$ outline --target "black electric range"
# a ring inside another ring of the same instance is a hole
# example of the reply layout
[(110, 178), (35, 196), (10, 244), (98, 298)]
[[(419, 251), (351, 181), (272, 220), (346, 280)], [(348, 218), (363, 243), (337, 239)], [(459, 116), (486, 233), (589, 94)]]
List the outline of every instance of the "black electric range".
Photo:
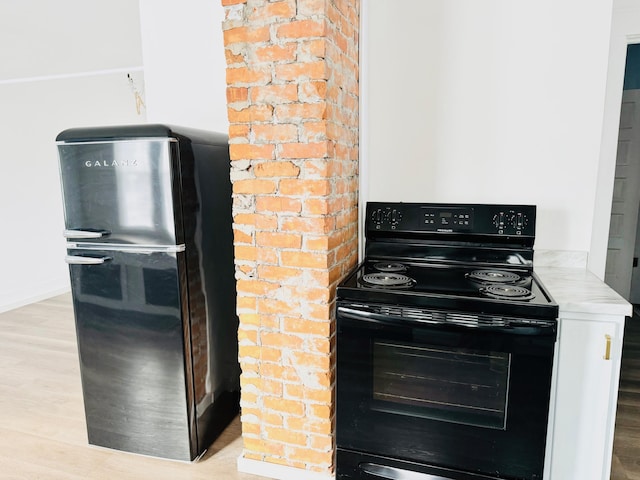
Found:
[(405, 478), (451, 480), (540, 480), (543, 476), (552, 369), (556, 339), (558, 307), (533, 270), (536, 206), (529, 205), (443, 204), (371, 202), (366, 205), (364, 260), (337, 286), (337, 479)]

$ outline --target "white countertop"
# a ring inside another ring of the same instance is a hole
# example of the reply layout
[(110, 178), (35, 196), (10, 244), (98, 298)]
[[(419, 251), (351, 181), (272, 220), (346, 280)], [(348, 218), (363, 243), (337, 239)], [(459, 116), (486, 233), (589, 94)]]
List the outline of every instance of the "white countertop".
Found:
[(592, 273), (584, 268), (550, 267), (537, 267), (533, 269), (559, 306), (560, 312), (585, 313), (632, 316), (632, 305), (625, 300), (601, 280)]

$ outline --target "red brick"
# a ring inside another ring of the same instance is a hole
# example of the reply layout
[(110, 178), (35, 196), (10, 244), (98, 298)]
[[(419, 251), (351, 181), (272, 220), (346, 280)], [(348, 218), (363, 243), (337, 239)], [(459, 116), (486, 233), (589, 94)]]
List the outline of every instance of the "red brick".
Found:
[(287, 251), (281, 251), (281, 258), (283, 266), (310, 268), (328, 268), (327, 256), (323, 254), (295, 251)]
[(312, 304), (308, 306), (308, 313), (307, 315), (309, 319), (322, 321), (331, 319), (333, 313), (333, 309), (332, 305), (328, 304)]
[[(283, 393), (283, 385), (282, 381), (278, 380), (268, 379), (264, 378), (260, 378), (260, 392), (276, 396), (281, 396)], [(277, 416), (281, 425), (282, 421), (282, 417), (279, 415), (273, 415), (272, 421), (278, 422)], [(265, 419), (265, 423), (270, 423), (266, 418)]]
[(298, 89), (296, 85), (292, 84), (288, 84), (284, 85), (276, 85), (256, 86), (251, 89), (251, 99), (253, 103), (281, 104), (294, 102), (298, 100)]
[(253, 242), (253, 236), (244, 232), (243, 231), (238, 229), (233, 229), (234, 235), (234, 244), (252, 244)]
[(304, 403), (294, 400), (290, 400), (284, 399), (280, 397), (272, 397), (264, 397), (263, 401), (265, 408), (275, 411), (285, 412), (293, 416), (303, 416), (305, 409)]
[(279, 145), (280, 157), (284, 158), (299, 159), (322, 158), (327, 157), (327, 142), (321, 142), (319, 143), (287, 143)]
[(315, 435), (311, 436), (310, 443), (310, 447), (316, 450), (328, 452), (329, 451), (333, 451), (334, 446), (333, 437), (327, 434), (328, 435)]
[[(325, 80), (329, 78), (325, 62), (323, 61), (314, 61), (316, 62), (302, 63), (278, 64), (275, 68), (275, 77), (280, 80), (288, 81), (313, 80)], [(256, 82), (259, 80), (254, 80), (252, 81)]]
[(315, 321), (307, 319), (286, 317), (283, 321), (284, 322), (283, 331), (289, 333), (308, 334), (313, 335), (328, 336), (332, 330), (328, 321)]
[(299, 249), (302, 244), (302, 239), (301, 235), (280, 233), (276, 232), (258, 232), (256, 235), (256, 240), (258, 244), (265, 246), (270, 246), (284, 248)]
[[(261, 427), (259, 423), (255, 424), (245, 423), (243, 426), (243, 430), (245, 434), (248, 434), (259, 435), (261, 431)], [(243, 401), (247, 401), (247, 392), (243, 392)]]
[(273, 107), (269, 105), (253, 105), (246, 108), (239, 110), (228, 108), (228, 118), (231, 123), (240, 123), (259, 122), (270, 121), (273, 116)]
[(259, 247), (257, 250), (257, 261), (262, 265), (277, 265), (279, 261), (279, 250), (275, 248), (271, 248)]
[(264, 295), (276, 289), (278, 287), (272, 283), (255, 280), (237, 280), (237, 291), (239, 292), (252, 294), (257, 295)]
[[(283, 456), (285, 448), (284, 449), (284, 444), (278, 443), (268, 442), (262, 439), (252, 438), (244, 434), (243, 439), (243, 444), (245, 449), (249, 451), (257, 452), (268, 453), (279, 456)], [(244, 455), (246, 458), (246, 453)]]
[(241, 54), (234, 54), (229, 48), (225, 49), (225, 57), (227, 65), (228, 66), (239, 66), (245, 64), (245, 60), (243, 55)]
[[(311, 199), (305, 199), (304, 208), (305, 213), (312, 215), (325, 215), (331, 213), (330, 206), (330, 201), (326, 198), (317, 198)], [(322, 248), (308, 247), (311, 249), (320, 249)]]
[(240, 102), (244, 102), (248, 100), (248, 88), (244, 87), (228, 87), (226, 91), (227, 98), (227, 102), (230, 103)]
[(224, 45), (227, 46), (233, 43), (242, 43), (249, 42), (253, 43), (266, 42), (270, 40), (270, 30), (268, 26), (266, 27), (253, 28), (251, 27), (240, 27), (224, 30), (223, 35), (224, 41)]
[(294, 432), (290, 430), (282, 428), (270, 427), (266, 427), (265, 430), (267, 438), (283, 443), (304, 446), (307, 444), (307, 435), (303, 433), (298, 432)]
[(324, 21), (306, 20), (300, 20), (287, 23), (284, 24), (277, 29), (277, 36), (280, 38), (294, 38), (317, 37), (324, 37), (326, 30)]
[(298, 287), (294, 289), (293, 294), (296, 298), (300, 298), (308, 302), (321, 302), (325, 303), (330, 302), (333, 298), (331, 289), (323, 288), (318, 288)]
[(253, 313), (239, 313), (240, 329), (249, 326), (260, 326), (260, 315)]
[(322, 121), (308, 121), (301, 124), (300, 140), (312, 143), (317, 142), (322, 140), (326, 140), (327, 136), (327, 127), (326, 122)]
[(332, 422), (327, 420), (311, 419), (305, 416), (306, 417), (292, 417), (287, 419), (286, 423), (287, 427), (293, 430), (304, 431), (313, 434), (330, 434), (332, 431)]
[(322, 419), (330, 419), (333, 414), (333, 405), (313, 404), (308, 406), (307, 411), (311, 417), (316, 417)]
[[(265, 424), (280, 426), (284, 426), (284, 419), (283, 415), (276, 413), (268, 412), (264, 412), (263, 415), (263, 420)], [(267, 381), (266, 378), (265, 381)]]
[(262, 162), (255, 165), (254, 170), (256, 177), (297, 177), (300, 172), (300, 168), (296, 166), (292, 163), (287, 161), (279, 161), (275, 162), (271, 161), (272, 162)]
[(243, 67), (227, 68), (226, 79), (228, 85), (252, 84), (263, 85), (271, 81), (271, 71), (268, 67), (256, 68)]
[(258, 301), (258, 309), (259, 313), (264, 314), (273, 314), (277, 315), (288, 314), (293, 310), (299, 308), (299, 304), (294, 301), (284, 302), (286, 301), (277, 300), (269, 298), (265, 298)]
[(258, 267), (258, 277), (262, 280), (277, 282), (284, 282), (299, 281), (299, 277), (301, 277), (304, 272), (303, 270), (296, 268), (290, 268), (271, 265), (269, 266), (266, 265)]
[(288, 198), (281, 196), (259, 196), (256, 201), (256, 212), (272, 212), (295, 213), (301, 212), (302, 208), (301, 200)]
[(255, 141), (261, 143), (271, 143), (294, 142), (298, 141), (298, 127), (293, 124), (279, 124), (275, 125), (271, 124), (256, 124), (252, 126)]
[(249, 180), (238, 180), (233, 183), (233, 193), (238, 194), (264, 194), (275, 193), (277, 186), (273, 181), (267, 180), (247, 179)]
[(261, 344), (264, 346), (279, 348), (285, 348), (298, 350), (303, 347), (303, 341), (301, 337), (294, 335), (290, 335), (277, 332), (272, 333), (264, 332), (260, 336)]
[(334, 350), (334, 345), (333, 338), (317, 338), (309, 341), (310, 351), (321, 354), (331, 355)]
[(326, 99), (327, 91), (327, 86), (326, 81), (317, 81), (313, 82), (304, 82), (298, 85), (299, 95), (302, 101), (308, 102), (312, 102), (321, 101)]
[(300, 41), (299, 45), (299, 49), (301, 56), (310, 58), (314, 58), (322, 59), (326, 57), (327, 47), (326, 49), (327, 41), (325, 38), (315, 38), (311, 39), (305, 40)]
[(256, 299), (253, 297), (239, 297), (237, 300), (237, 307), (238, 309), (249, 310), (255, 310), (256, 308)]
[(233, 124), (229, 126), (229, 136), (230, 140), (240, 139), (244, 139), (248, 138), (250, 130), (249, 125), (237, 124)]
[(334, 230), (335, 220), (329, 217), (311, 218), (301, 218), (293, 217), (291, 218), (283, 218), (282, 221), (281, 230), (285, 232), (294, 232), (318, 234), (325, 234)]
[(286, 1), (270, 2), (268, 3), (262, 2), (262, 4), (253, 8), (249, 16), (249, 22), (272, 22), (288, 18), (295, 16), (295, 6), (291, 3), (285, 0)]
[(308, 103), (306, 104), (285, 104), (275, 106), (274, 112), (280, 122), (289, 122), (300, 123), (306, 120), (325, 120), (326, 106), (324, 103)]
[(236, 260), (243, 260), (256, 261), (256, 247), (251, 246), (236, 245), (234, 249), (234, 255)]
[(269, 45), (256, 49), (254, 53), (255, 63), (273, 62), (292, 61), (295, 59), (297, 48), (295, 43), (290, 43), (283, 46), (281, 45)]
[[(302, 381), (293, 366), (286, 366), (274, 364), (261, 364), (259, 367), (259, 371), (260, 375), (266, 378), (280, 379), (284, 381), (298, 382)], [(319, 379), (321, 381), (325, 381), (327, 380)]]
[(271, 159), (274, 157), (275, 145), (236, 144), (231, 144), (229, 147), (229, 151), (231, 160), (256, 159)]
[(331, 186), (329, 180), (311, 180), (289, 179), (284, 179), (280, 181), (279, 192), (284, 195), (328, 195), (331, 190)]
[(327, 452), (322, 452), (308, 448), (297, 448), (289, 447), (287, 451), (289, 460), (298, 460), (303, 461), (307, 464), (326, 465), (327, 467), (331, 465), (333, 461), (333, 451)]

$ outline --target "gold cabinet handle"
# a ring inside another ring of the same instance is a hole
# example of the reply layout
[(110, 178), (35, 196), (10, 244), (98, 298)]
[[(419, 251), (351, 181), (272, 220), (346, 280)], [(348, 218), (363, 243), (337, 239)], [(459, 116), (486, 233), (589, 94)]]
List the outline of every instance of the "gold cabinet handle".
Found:
[(605, 338), (606, 342), (604, 360), (610, 360), (611, 354), (611, 343), (612, 339), (611, 335), (607, 334), (605, 334)]

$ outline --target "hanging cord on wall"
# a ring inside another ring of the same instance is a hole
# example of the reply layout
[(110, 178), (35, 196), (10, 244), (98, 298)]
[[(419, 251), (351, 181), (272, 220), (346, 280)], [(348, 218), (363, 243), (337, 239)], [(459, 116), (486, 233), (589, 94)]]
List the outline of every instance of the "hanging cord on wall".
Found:
[(130, 87), (134, 95), (136, 107), (136, 111), (139, 116), (145, 107), (146, 108), (143, 97), (135, 84), (134, 80), (129, 73), (127, 74), (128, 82), (129, 80)]

